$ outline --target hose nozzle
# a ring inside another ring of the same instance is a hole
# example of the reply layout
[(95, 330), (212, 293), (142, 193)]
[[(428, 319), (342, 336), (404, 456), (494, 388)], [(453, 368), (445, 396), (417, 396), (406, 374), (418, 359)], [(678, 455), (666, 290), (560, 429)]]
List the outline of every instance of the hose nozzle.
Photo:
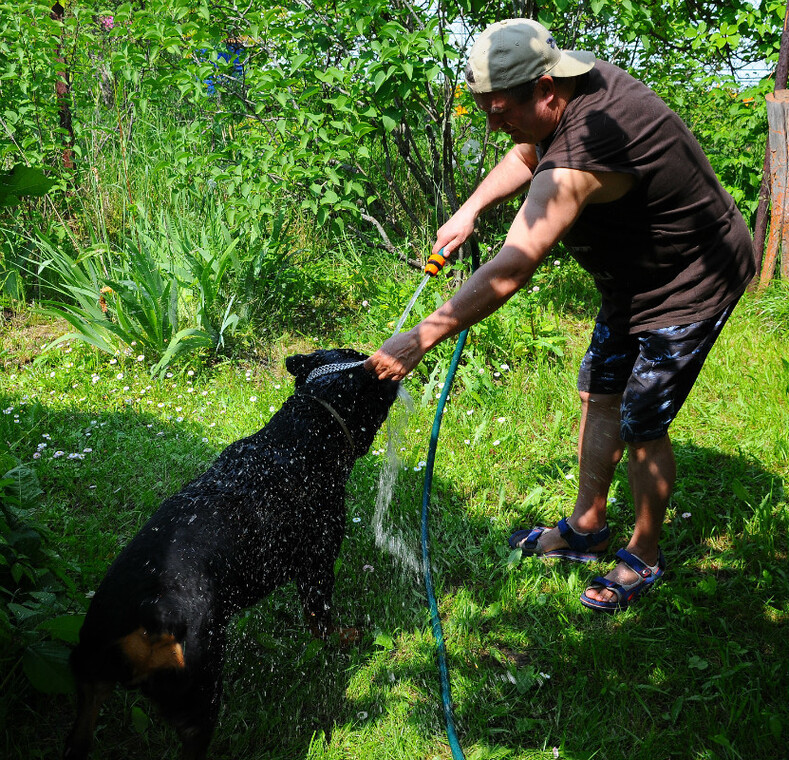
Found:
[(435, 276), (442, 269), (448, 259), (443, 254), (443, 248), (437, 253), (431, 254), (424, 269), (425, 273), (431, 276)]

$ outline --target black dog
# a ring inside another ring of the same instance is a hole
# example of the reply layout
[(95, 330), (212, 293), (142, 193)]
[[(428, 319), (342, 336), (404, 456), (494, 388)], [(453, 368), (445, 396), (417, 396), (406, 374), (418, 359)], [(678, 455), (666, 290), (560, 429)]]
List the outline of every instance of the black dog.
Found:
[(293, 579), (314, 633), (325, 636), (331, 629), (330, 607), (336, 561), (345, 531), (345, 486), (355, 460), (367, 451), (396, 397), (398, 383), (379, 380), (360, 365), (366, 357), (352, 350), (342, 349), (288, 357), (286, 367), (296, 377), (296, 390), (262, 430), (227, 447), (208, 471), (166, 501), (114, 561), (92, 601), (70, 662), (78, 685), (78, 715), (64, 753), (67, 759), (84, 758), (90, 748), (99, 706), (116, 683), (142, 689), (158, 704), (166, 718), (175, 726), (182, 742), (184, 759), (204, 758), (216, 723), (222, 684), (226, 625), (233, 614), (256, 603), (279, 586)]

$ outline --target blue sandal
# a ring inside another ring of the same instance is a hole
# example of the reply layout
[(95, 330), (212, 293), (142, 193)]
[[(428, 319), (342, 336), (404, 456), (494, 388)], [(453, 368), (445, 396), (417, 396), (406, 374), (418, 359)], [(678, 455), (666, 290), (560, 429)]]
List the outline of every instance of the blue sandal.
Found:
[(521, 549), (524, 556), (538, 556), (546, 558), (557, 558), (579, 562), (590, 562), (600, 558), (604, 551), (590, 551), (590, 547), (598, 545), (610, 537), (610, 530), (607, 524), (601, 530), (595, 533), (579, 533), (570, 526), (566, 518), (562, 518), (557, 526), (561, 536), (569, 547), (545, 551), (539, 546), (539, 537), (550, 528), (538, 526), (530, 530), (520, 530), (513, 533), (508, 542), (512, 549)]
[(651, 589), (655, 582), (663, 576), (666, 566), (664, 555), (660, 549), (657, 564), (650, 567), (635, 555), (622, 548), (616, 552), (616, 557), (639, 576), (634, 582), (627, 584), (621, 584), (599, 576), (594, 578), (587, 590), (609, 589), (617, 596), (616, 600), (604, 602), (588, 597), (585, 591), (580, 598), (581, 604), (592, 609), (613, 612), (623, 611)]

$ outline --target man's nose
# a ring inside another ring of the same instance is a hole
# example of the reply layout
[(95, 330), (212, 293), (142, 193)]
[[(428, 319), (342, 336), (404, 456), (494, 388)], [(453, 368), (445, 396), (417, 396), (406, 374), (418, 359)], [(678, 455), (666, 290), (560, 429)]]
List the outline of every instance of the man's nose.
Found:
[(494, 131), (500, 130), (504, 122), (504, 121), (501, 115), (497, 114), (488, 114), (487, 117), (488, 126), (489, 130)]

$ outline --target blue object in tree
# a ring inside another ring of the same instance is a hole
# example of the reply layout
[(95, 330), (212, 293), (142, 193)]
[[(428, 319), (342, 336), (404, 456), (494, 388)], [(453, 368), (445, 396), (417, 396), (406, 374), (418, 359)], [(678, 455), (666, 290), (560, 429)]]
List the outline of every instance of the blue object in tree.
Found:
[[(244, 45), (240, 43), (229, 40), (226, 44), (226, 49), (217, 52), (217, 58), (232, 64), (232, 71), (226, 72), (234, 79), (239, 81), (243, 80), (244, 72), (244, 63), (241, 56), (245, 49)], [(213, 76), (206, 79), (207, 93), (212, 96), (217, 94), (217, 87)], [(200, 52), (204, 54), (208, 51), (203, 50)]]

